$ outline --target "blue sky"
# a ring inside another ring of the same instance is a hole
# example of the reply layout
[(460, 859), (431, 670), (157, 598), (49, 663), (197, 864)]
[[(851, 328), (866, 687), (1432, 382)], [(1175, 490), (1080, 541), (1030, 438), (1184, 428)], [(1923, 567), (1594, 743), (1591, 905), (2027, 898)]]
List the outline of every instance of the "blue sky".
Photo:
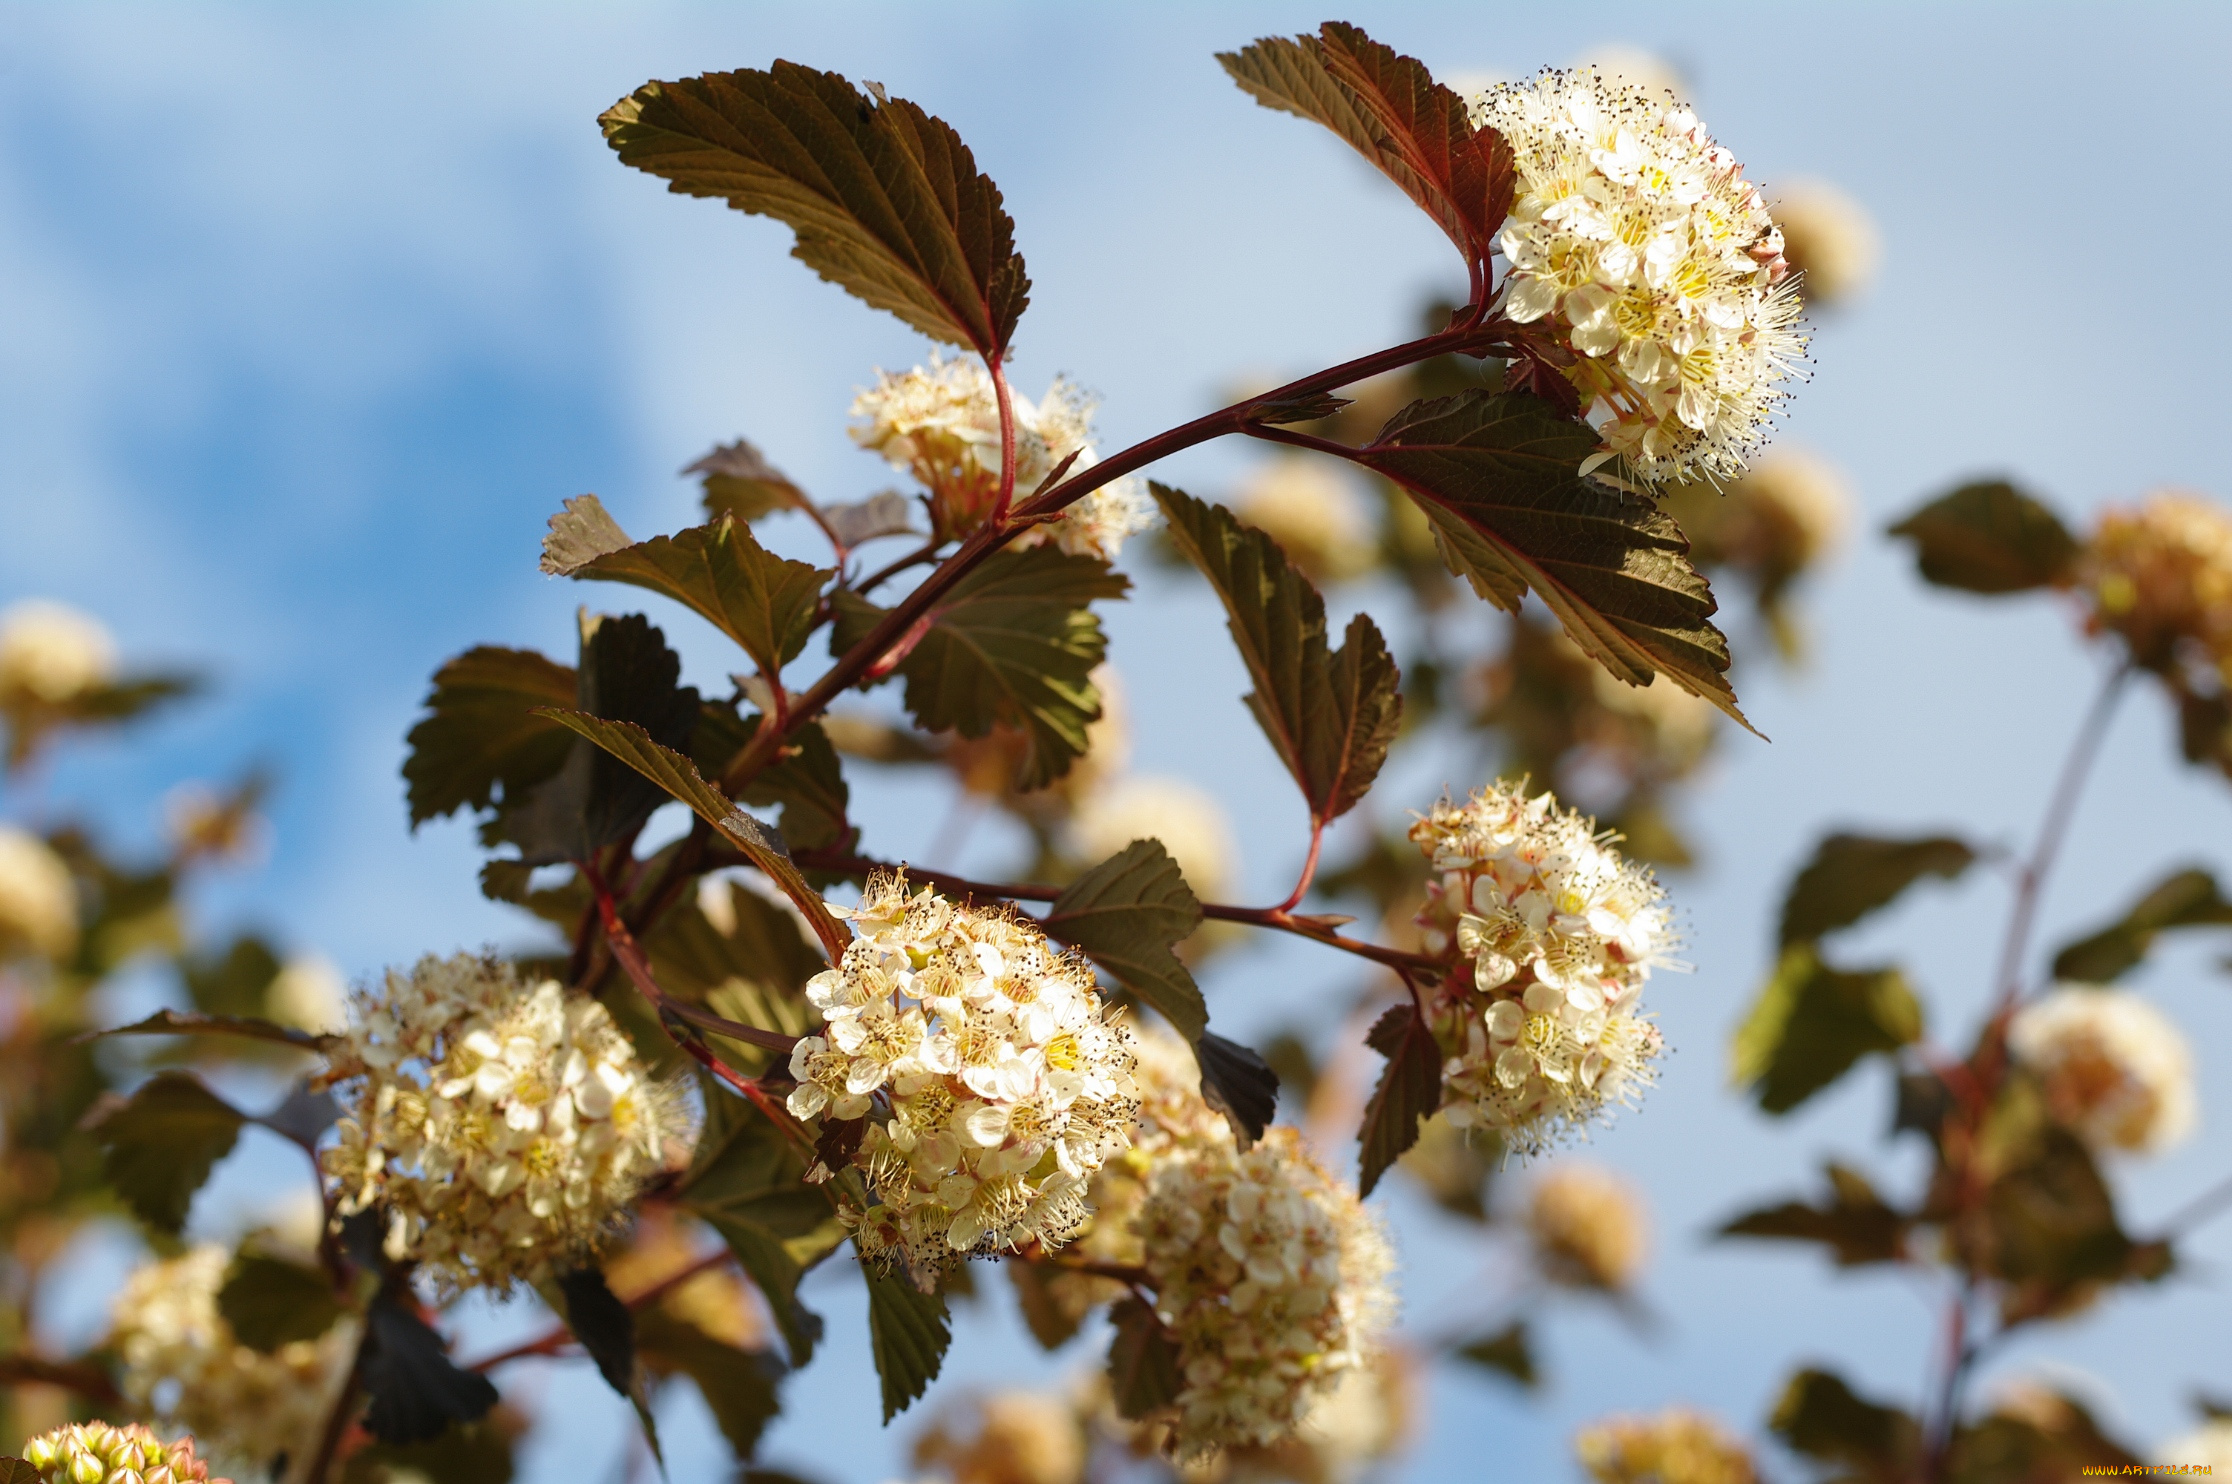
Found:
[[(129, 743), (97, 745), (44, 784), (131, 833), (173, 782), (268, 758), (281, 773), (270, 861), (208, 894), (209, 921), (262, 923), (349, 971), (521, 932), (476, 895), (466, 830), (407, 832), (396, 766), (427, 675), (449, 653), (489, 640), (565, 650), (576, 595), (535, 572), (542, 522), (564, 497), (592, 489), (639, 535), (687, 523), (695, 491), (673, 472), (717, 440), (747, 435), (824, 498), (855, 498), (885, 478), (842, 434), (853, 387), (921, 357), (921, 341), (799, 269), (779, 227), (665, 194), (609, 159), (594, 115), (643, 79), (789, 58), (880, 81), (952, 120), (1005, 190), (1036, 285), (1016, 368), (1026, 390), (1063, 371), (1102, 393), (1105, 442), (1118, 446), (1191, 414), (1233, 379), (1332, 363), (1385, 342), (1447, 271), (1439, 234), (1331, 142), (1232, 90), (1209, 53), (1324, 18), (1294, 6), (4, 6), (0, 27), (0, 597), (52, 595), (101, 614), (133, 654), (212, 668), (216, 694)], [(1872, 1071), (1782, 1125), (1753, 1114), (1725, 1089), (1724, 1039), (1762, 971), (1780, 881), (1827, 826), (1956, 826), (2001, 842), (2025, 839), (2095, 671), (2050, 602), (1981, 604), (1923, 589), (1877, 532), (1885, 520), (1964, 475), (2010, 472), (2074, 516), (2166, 483), (2223, 491), (2219, 362), (2232, 307), (2197, 271), (2232, 223), (2217, 141), (2232, 123), (2232, 13), (2206, 7), (1501, 7), (1368, 4), (1346, 14), (1441, 69), (1521, 72), (1614, 40), (1661, 50), (1690, 72), (1702, 115), (1760, 178), (1825, 175), (1877, 214), (1888, 254), (1872, 294), (1823, 327), (1788, 433), (1846, 468), (1867, 510), (1844, 561), (1808, 595), (1820, 653), (1802, 676), (1740, 660), (1739, 687), (1771, 744), (1730, 737), (1690, 813), (1709, 867), (1674, 881), (1700, 972), (1656, 991), (1675, 1054), (1650, 1102), (1591, 1149), (1650, 1189), (1661, 1233), (1649, 1343), (1588, 1312), (1551, 1325), (1552, 1389), (1531, 1402), (1475, 1378), (1442, 1379), (1405, 1477), (1559, 1478), (1570, 1429), (1601, 1411), (1691, 1400), (1755, 1426), (1793, 1363), (1832, 1357), (1878, 1392), (1912, 1395), (1929, 1341), (1929, 1312), (1889, 1279), (1834, 1279), (1812, 1258), (1704, 1245), (1706, 1227), (1845, 1149), (1895, 1178), (1912, 1170), (1877, 1144), (1887, 1091)], [(1139, 715), (1138, 767), (1189, 776), (1231, 803), (1254, 897), (1284, 889), (1300, 849), (1283, 783), (1235, 699), (1245, 687), (1199, 591), (1148, 571), (1110, 628)], [(2227, 785), (2177, 766), (2167, 708), (2142, 694), (2123, 713), (2048, 902), (2049, 939), (2105, 916), (2172, 863), (2232, 869)], [(2232, 1371), (2227, 1222), (2203, 1235), (2184, 1277), (2012, 1349), (1985, 1382), (2051, 1363), (2143, 1441), (2181, 1429), (2188, 1389)], [(2232, 989), (2199, 943), (2164, 954), (2139, 982), (2190, 1031), (2203, 1063), (2204, 1136), (2118, 1178), (2141, 1227), (2220, 1174)], [(897, 1434), (876, 1430), (858, 1305), (832, 1280), (821, 1297), (839, 1341), (798, 1381), (769, 1455), (870, 1484), (896, 1471)], [(1893, 912), (1855, 948), (1908, 951), (1943, 1039), (1965, 1034), (2004, 908), (2004, 886), (1982, 873)], [(548, 1374), (535, 1479), (612, 1452), (626, 1409), (579, 1376)], [(1297, 983), (1339, 994), (1341, 970), (1280, 948), (1230, 956), (1208, 986), (1221, 1020), (1260, 1028)], [(1483, 1255), (1398, 1198), (1413, 1313), (1428, 1314), (1477, 1275)], [(954, 1382), (1037, 1375), (1042, 1365), (999, 1311), (965, 1321)], [(898, 855), (926, 846), (942, 805), (881, 789), (870, 844)], [(1162, 477), (1214, 491), (1244, 456), (1211, 448), (1172, 462)], [(704, 632), (662, 613), (699, 681), (728, 668)], [(678, 1416), (678, 1478), (715, 1446), (702, 1422)], [(1470, 779), (1391, 780), (1390, 813)]]

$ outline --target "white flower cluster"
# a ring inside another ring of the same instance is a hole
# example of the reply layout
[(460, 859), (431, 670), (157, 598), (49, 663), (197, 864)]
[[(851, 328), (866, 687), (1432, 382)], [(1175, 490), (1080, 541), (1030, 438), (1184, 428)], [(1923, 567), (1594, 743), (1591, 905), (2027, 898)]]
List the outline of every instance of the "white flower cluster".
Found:
[(340, 1083), (346, 1113), (324, 1161), (345, 1215), (380, 1205), (390, 1214), (386, 1248), (393, 1259), (422, 1262), (444, 1292), (536, 1281), (595, 1252), (619, 1221), (642, 1182), (664, 1166), (670, 1141), (688, 1138), (689, 1113), (672, 1088), (651, 1082), (604, 1006), (547, 981), (529, 985), (501, 959), (464, 955), (423, 958), (407, 975), (390, 970), (381, 989), (357, 995), (343, 1045), (333, 1053), (332, 1079)]
[(1226, 1137), (1178, 1141), (1151, 1169), (1145, 1202), (1133, 1224), (1159, 1315), (1177, 1343), (1182, 1384), (1173, 1406), (1171, 1447), (1182, 1460), (1231, 1446), (1270, 1445), (1292, 1434), (1349, 1369), (1366, 1363), (1391, 1315), (1391, 1252), (1379, 1220), (1313, 1158), (1294, 1128), (1274, 1126), (1244, 1154)]
[(789, 1110), (800, 1119), (861, 1119), (873, 1113), (855, 1158), (879, 1204), (848, 1215), (863, 1259), (901, 1263), (925, 1286), (955, 1258), (1065, 1242), (1085, 1220), (1087, 1182), (1110, 1154), (1125, 1147), (1135, 1111), (1131, 1033), (1103, 1010), (1091, 967), (1014, 913), (959, 905), (928, 889), (909, 895), (903, 873), (872, 877), (858, 909), (831, 909), (853, 921), (857, 935), (838, 967), (815, 976), (805, 991), (827, 1024), (793, 1048)]
[[(859, 393), (852, 406), (855, 441), (912, 474), (931, 492), (935, 528), (941, 535), (964, 535), (988, 518), (996, 500), (1002, 465), (1002, 443), (997, 398), (988, 370), (977, 360), (933, 354), (930, 364), (899, 375), (880, 373), (877, 385)], [(1059, 376), (1039, 401), (1010, 392), (1016, 429), (1016, 467), (1013, 497), (1019, 504), (1073, 452), (1072, 475), (1095, 465), (1092, 397)], [(1129, 536), (1149, 528), (1155, 511), (1137, 479), (1127, 476), (1110, 482), (1069, 506), (1057, 521), (1026, 531), (1012, 544), (1021, 548), (1053, 540), (1063, 551), (1113, 560)]]
[(99, 1421), (62, 1426), (27, 1440), (21, 1454), (47, 1484), (231, 1484), (230, 1479), (211, 1479), (206, 1462), (197, 1458), (195, 1440), (190, 1435), (167, 1445), (144, 1425), (119, 1426)]
[(1593, 1165), (1566, 1162), (1552, 1168), (1535, 1181), (1526, 1215), (1527, 1230), (1551, 1278), (1581, 1287), (1615, 1290), (1625, 1289), (1639, 1273), (1646, 1259), (1648, 1242), (1647, 1215), (1641, 1196), (1628, 1182), (1612, 1172)]
[(355, 1323), (344, 1319), (318, 1339), (289, 1342), (268, 1355), (239, 1342), (216, 1305), (231, 1257), (226, 1248), (202, 1245), (178, 1258), (146, 1264), (129, 1277), (114, 1303), (110, 1342), (122, 1362), (120, 1389), (135, 1404), (191, 1429), (214, 1458), (246, 1466), (265, 1466), (282, 1453), (306, 1457), (351, 1357)]
[(1795, 281), (1787, 277), (1780, 237), (1759, 191), (1688, 108), (1584, 67), (1490, 88), (1474, 105), (1475, 122), (1496, 129), (1512, 147), (1518, 179), (1513, 211), (1497, 242), (1509, 264), (1505, 314), (1523, 325), (1544, 320), (1577, 357), (1566, 373), (1579, 389), (1611, 452), (1625, 457), (1630, 472), (1649, 482), (1698, 475), (1715, 480), (1735, 476), (1763, 436), (1806, 345)]
[(1614, 1416), (1583, 1427), (1574, 1440), (1577, 1457), (1596, 1484), (1755, 1484), (1758, 1472), (1740, 1439), (1714, 1417), (1687, 1408), (1671, 1407), (1654, 1416)]
[(2132, 993), (2090, 986), (2065, 985), (2022, 1008), (2010, 1024), (2007, 1040), (2016, 1058), (2038, 1079), (2050, 1108), (2062, 1123), (2095, 1147), (2157, 1153), (2188, 1135), (2197, 1119), (2191, 1055), (2184, 1037), (2166, 1017)]
[(0, 707), (28, 704), (63, 705), (109, 683), (116, 668), (115, 644), (99, 622), (67, 606), (36, 598), (13, 604), (0, 618)]
[(2105, 512), (2078, 557), (2077, 582), (2092, 604), (2092, 628), (2118, 633), (2141, 664), (2167, 670), (2189, 659), (2214, 672), (2217, 685), (2232, 686), (2232, 511), (2204, 496), (2162, 491), (2135, 508), (2113, 508)]
[(1520, 1154), (1535, 1154), (1627, 1101), (1650, 1082), (1662, 1038), (1639, 1012), (1644, 983), (1675, 943), (1663, 892), (1647, 869), (1624, 861), (1584, 815), (1560, 807), (1548, 791), (1528, 799), (1521, 789), (1497, 783), (1460, 806), (1444, 800), (1409, 831), (1436, 873), (1419, 919), (1428, 950), (1457, 960), (1431, 1003), (1431, 1026), (1444, 1054), (1444, 1109), (1453, 1125), (1493, 1129)]
[(75, 946), (80, 928), (76, 885), (68, 866), (51, 847), (34, 835), (12, 827), (0, 826), (0, 956), (20, 946), (51, 959), (65, 958)]

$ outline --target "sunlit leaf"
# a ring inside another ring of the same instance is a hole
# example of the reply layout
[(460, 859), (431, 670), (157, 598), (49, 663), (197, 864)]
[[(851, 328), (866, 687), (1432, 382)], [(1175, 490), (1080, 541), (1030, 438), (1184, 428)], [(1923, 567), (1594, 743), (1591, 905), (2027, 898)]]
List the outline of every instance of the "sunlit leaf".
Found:
[(576, 671), (531, 651), (482, 646), (449, 660), (437, 671), (424, 704), (428, 714), (411, 729), (403, 772), (413, 827), (461, 808), (486, 808), (550, 777), (565, 763), (572, 741), (561, 728), (534, 714), (536, 707), (577, 704)]
[(1733, 1080), (1752, 1090), (1763, 1110), (1777, 1115), (1789, 1111), (1841, 1077), (1867, 1054), (1895, 1051), (1921, 1037), (1922, 1008), (1901, 971), (1892, 967), (1847, 972), (1826, 966), (1809, 943), (1786, 948), (1775, 972), (1737, 1032), (1733, 1045)]
[(777, 1387), (786, 1370), (779, 1359), (767, 1351), (742, 1349), (724, 1342), (661, 1306), (637, 1315), (636, 1340), (644, 1365), (659, 1374), (684, 1374), (695, 1384), (738, 1461), (751, 1459), (767, 1424), (781, 1411)]
[(2053, 961), (2053, 973), (2057, 979), (2101, 985), (2120, 977), (2142, 962), (2161, 932), (2178, 928), (2232, 925), (2232, 903), (2224, 898), (2212, 874), (2196, 867), (2174, 872), (2142, 896), (2120, 920), (2059, 950)]
[(749, 69), (645, 85), (601, 115), (605, 137), (624, 163), (667, 180), (676, 193), (721, 198), (739, 210), (777, 218), (796, 233), (795, 256), (825, 278), (931, 337), (999, 359), (1028, 300), (1029, 283), (998, 188), (977, 170), (973, 156), (950, 126), (903, 99), (865, 95), (843, 77), (778, 60), (769, 71)]
[(171, 1235), (179, 1233), (194, 1197), (217, 1162), (231, 1150), (247, 1117), (187, 1073), (173, 1071), (156, 1074), (130, 1097), (101, 1114), (91, 1127), (104, 1150), (104, 1175), (125, 1203), (148, 1225)]
[(1082, 950), (1192, 1041), (1206, 1028), (1207, 1009), (1192, 975), (1172, 950), (1201, 923), (1201, 909), (1178, 866), (1158, 840), (1140, 840), (1087, 871), (1064, 890), (1042, 922), (1047, 933)]
[(242, 1037), (270, 1042), (312, 1052), (324, 1050), (338, 1040), (334, 1035), (316, 1034), (255, 1017), (201, 1015), (162, 1010), (134, 1023), (91, 1034), (98, 1036), (135, 1035), (208, 1035)]
[(683, 475), (701, 475), (704, 512), (710, 524), (726, 516), (748, 523), (780, 509), (809, 509), (812, 503), (801, 488), (766, 459), (759, 449), (747, 440), (742, 439), (718, 446), (680, 471)]
[(869, 1291), (869, 1321), (872, 1352), (880, 1382), (884, 1422), (888, 1422), (919, 1398), (939, 1371), (952, 1338), (944, 1297), (920, 1292), (903, 1272), (882, 1272), (872, 1265), (862, 1264)]

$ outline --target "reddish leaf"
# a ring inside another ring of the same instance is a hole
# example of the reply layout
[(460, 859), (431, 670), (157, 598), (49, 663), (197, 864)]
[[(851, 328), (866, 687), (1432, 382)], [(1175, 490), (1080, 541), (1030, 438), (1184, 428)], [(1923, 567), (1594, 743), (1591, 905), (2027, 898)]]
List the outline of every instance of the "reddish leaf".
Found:
[(1366, 1111), (1361, 1136), (1360, 1194), (1369, 1195), (1386, 1169), (1417, 1140), (1420, 1122), (1438, 1112), (1441, 1101), (1442, 1055), (1433, 1035), (1412, 1004), (1406, 1003), (1390, 1008), (1371, 1029), (1367, 1043), (1389, 1059)]

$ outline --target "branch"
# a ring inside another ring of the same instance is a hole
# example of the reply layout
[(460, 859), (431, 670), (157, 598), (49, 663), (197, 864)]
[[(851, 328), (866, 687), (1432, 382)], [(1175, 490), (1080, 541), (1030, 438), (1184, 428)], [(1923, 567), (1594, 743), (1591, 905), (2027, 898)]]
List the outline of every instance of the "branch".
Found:
[(301, 1477), (305, 1484), (325, 1484), (332, 1470), (341, 1444), (354, 1418), (367, 1352), (372, 1342), (373, 1329), (368, 1320), (364, 1325), (348, 1372), (327, 1416), (311, 1463)]
[[(733, 1260), (733, 1253), (725, 1247), (710, 1253), (625, 1300), (625, 1306), (632, 1311), (638, 1311), (653, 1304), (690, 1281)], [(535, 1356), (554, 1355), (573, 1340), (570, 1326), (560, 1324), (534, 1339), (467, 1364), (463, 1369), (475, 1372), (485, 1372), (513, 1360)]]
[(1012, 396), (999, 355), (985, 358), (995, 393), (1001, 433), (1002, 463), (997, 495), (989, 523), (996, 528), (1006, 524), (1015, 489), (1015, 464), (1018, 440)]
[(79, 1362), (57, 1362), (22, 1353), (0, 1356), (0, 1385), (11, 1386), (42, 1384), (63, 1388), (103, 1406), (116, 1406), (126, 1401), (109, 1376), (97, 1367)]

